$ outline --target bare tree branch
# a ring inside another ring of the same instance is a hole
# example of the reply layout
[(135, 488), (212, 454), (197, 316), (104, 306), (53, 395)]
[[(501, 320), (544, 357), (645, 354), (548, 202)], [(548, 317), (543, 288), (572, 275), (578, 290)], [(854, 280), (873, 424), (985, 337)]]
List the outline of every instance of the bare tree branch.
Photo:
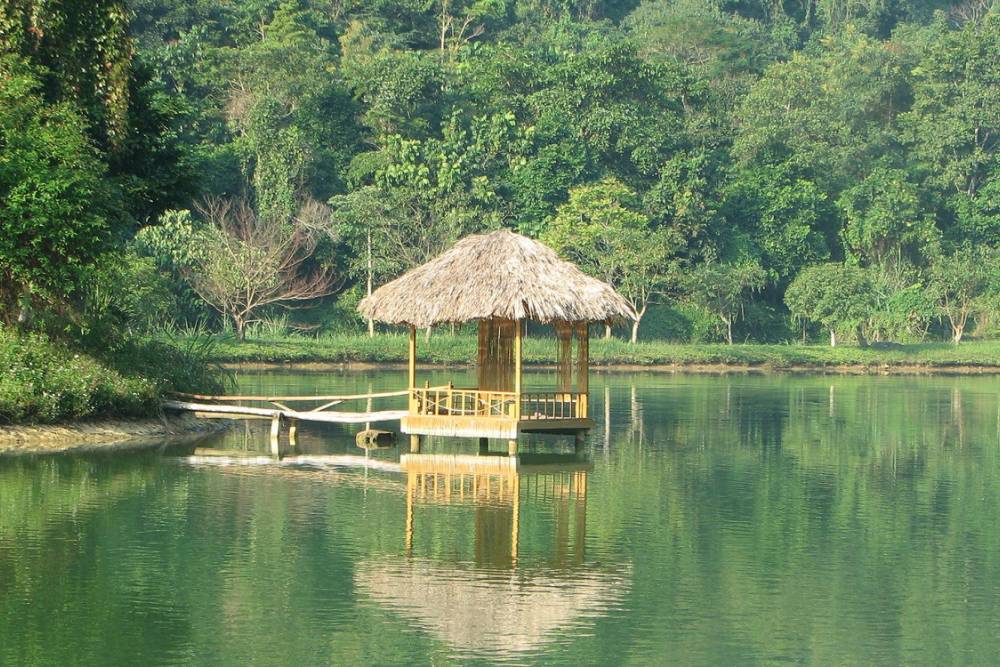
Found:
[(239, 339), (244, 340), (246, 323), (254, 320), (255, 313), (267, 306), (292, 307), (334, 293), (336, 284), (333, 273), (328, 269), (306, 270), (305, 266), (315, 251), (319, 237), (324, 234), (333, 237), (327, 208), (315, 202), (305, 202), (291, 225), (259, 216), (246, 200), (208, 197), (195, 208), (209, 226), (202, 237), (204, 254), (188, 271), (188, 277), (195, 292), (210, 305), (233, 322)]

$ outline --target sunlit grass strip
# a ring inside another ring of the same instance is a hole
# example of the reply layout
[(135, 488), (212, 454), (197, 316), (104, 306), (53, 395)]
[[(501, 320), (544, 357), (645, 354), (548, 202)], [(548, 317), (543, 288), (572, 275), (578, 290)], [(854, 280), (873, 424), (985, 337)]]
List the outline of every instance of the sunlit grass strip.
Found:
[[(860, 348), (856, 346), (790, 345), (768, 345), (676, 344), (659, 341), (632, 343), (618, 339), (592, 339), (590, 351), (592, 365), (726, 365), (776, 368), (854, 366), (913, 366), (935, 368), (1000, 366), (1000, 341), (969, 341), (957, 346), (947, 343), (928, 343), (908, 345), (892, 349)], [(324, 337), (286, 336), (250, 338), (241, 345), (228, 338), (218, 339), (212, 348), (212, 358), (219, 363), (257, 362), (402, 363), (406, 361), (406, 336), (397, 334), (381, 334), (371, 338), (364, 335), (339, 334)], [(429, 340), (419, 339), (418, 351), (420, 362), (460, 364), (471, 364), (476, 360), (477, 341), (473, 336), (436, 333)], [(525, 361), (530, 364), (553, 363), (556, 357), (556, 341), (551, 338), (529, 337), (524, 344)]]

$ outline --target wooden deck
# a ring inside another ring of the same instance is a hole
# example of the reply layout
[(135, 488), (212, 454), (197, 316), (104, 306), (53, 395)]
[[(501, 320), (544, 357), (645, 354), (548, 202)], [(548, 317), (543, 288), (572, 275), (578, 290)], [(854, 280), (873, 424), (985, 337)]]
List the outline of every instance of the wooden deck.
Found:
[(401, 432), (412, 435), (427, 435), (515, 440), (522, 433), (576, 434), (590, 429), (594, 422), (587, 416), (588, 406), (586, 393), (561, 391), (547, 392), (509, 392), (444, 386), (413, 389), (407, 415), (401, 419)]

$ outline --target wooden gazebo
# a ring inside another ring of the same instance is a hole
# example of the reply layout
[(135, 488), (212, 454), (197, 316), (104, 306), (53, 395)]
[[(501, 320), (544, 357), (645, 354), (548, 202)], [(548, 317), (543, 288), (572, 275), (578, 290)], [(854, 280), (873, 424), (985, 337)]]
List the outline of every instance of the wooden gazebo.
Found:
[[(418, 451), (422, 434), (480, 438), (481, 450), (489, 437), (508, 440), (508, 454), (516, 454), (519, 433), (542, 432), (580, 435), (593, 425), (588, 412), (588, 324), (633, 317), (633, 307), (609, 285), (590, 277), (543, 244), (506, 230), (466, 237), (438, 257), (376, 290), (359, 304), (362, 315), (389, 324), (409, 326), (408, 412), (401, 420), (401, 430), (411, 436), (411, 450)], [(417, 329), (447, 323), (463, 323), (477, 320), (479, 329), (477, 387), (418, 386), (416, 377)], [(553, 326), (557, 343), (558, 386), (544, 391), (525, 390), (522, 381), (522, 342), (526, 321), (532, 320)]]

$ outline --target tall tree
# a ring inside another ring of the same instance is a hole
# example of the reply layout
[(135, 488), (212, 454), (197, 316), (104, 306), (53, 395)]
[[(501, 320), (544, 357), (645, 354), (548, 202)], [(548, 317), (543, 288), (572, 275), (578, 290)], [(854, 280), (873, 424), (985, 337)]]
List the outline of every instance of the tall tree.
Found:
[(941, 26), (927, 42), (927, 47), (914, 73), (912, 109), (902, 117), (905, 133), (913, 150), (914, 161), (927, 185), (940, 191), (950, 203), (957, 218), (956, 236), (971, 235), (994, 244), (1000, 242), (1000, 220), (989, 214), (1000, 177), (1000, 105), (996, 104), (997, 91), (1000, 87), (1000, 14), (994, 10), (979, 21), (968, 21), (957, 31)]
[[(649, 306), (665, 289), (676, 263), (674, 254), (682, 241), (667, 230), (653, 228), (647, 216), (640, 211), (636, 194), (614, 178), (607, 178), (597, 183), (579, 186), (570, 191), (568, 203), (560, 206), (541, 239), (566, 258), (576, 263), (586, 272), (611, 284), (632, 304), (636, 314), (631, 333), (631, 342), (636, 342), (640, 323)], [(606, 337), (610, 337), (610, 327), (606, 327)]]
[(745, 306), (751, 293), (761, 290), (765, 284), (766, 274), (759, 264), (754, 261), (745, 259), (733, 262), (706, 262), (699, 265), (686, 275), (683, 288), (687, 299), (695, 305), (706, 309), (719, 319), (723, 326), (723, 331), (727, 344), (732, 345), (734, 341), (733, 330), (734, 325), (743, 315)]
[[(194, 290), (212, 307), (233, 323), (238, 340), (244, 341), (247, 325), (255, 321), (263, 309), (270, 306), (289, 307), (329, 295), (334, 290), (334, 277), (329, 270), (321, 268), (309, 269), (309, 263), (317, 243), (315, 228), (301, 220), (292, 226), (273, 217), (258, 215), (246, 201), (209, 198), (199, 208), (207, 225), (192, 238), (200, 247), (191, 253), (186, 273)], [(303, 206), (302, 213), (307, 215), (311, 208)]]
[(837, 334), (849, 331), (857, 333), (859, 342), (864, 343), (866, 339), (861, 332), (861, 327), (869, 315), (873, 305), (873, 289), (864, 270), (856, 266), (832, 263), (809, 266), (796, 276), (786, 291), (785, 301), (793, 317), (822, 325), (830, 332), (830, 346), (837, 346)]
[(996, 251), (965, 245), (956, 248), (949, 254), (942, 254), (936, 257), (931, 266), (931, 289), (936, 297), (942, 317), (947, 320), (952, 332), (952, 340), (956, 345), (963, 339), (969, 320), (987, 312), (990, 302), (987, 297), (995, 295), (1000, 288), (996, 280)]

